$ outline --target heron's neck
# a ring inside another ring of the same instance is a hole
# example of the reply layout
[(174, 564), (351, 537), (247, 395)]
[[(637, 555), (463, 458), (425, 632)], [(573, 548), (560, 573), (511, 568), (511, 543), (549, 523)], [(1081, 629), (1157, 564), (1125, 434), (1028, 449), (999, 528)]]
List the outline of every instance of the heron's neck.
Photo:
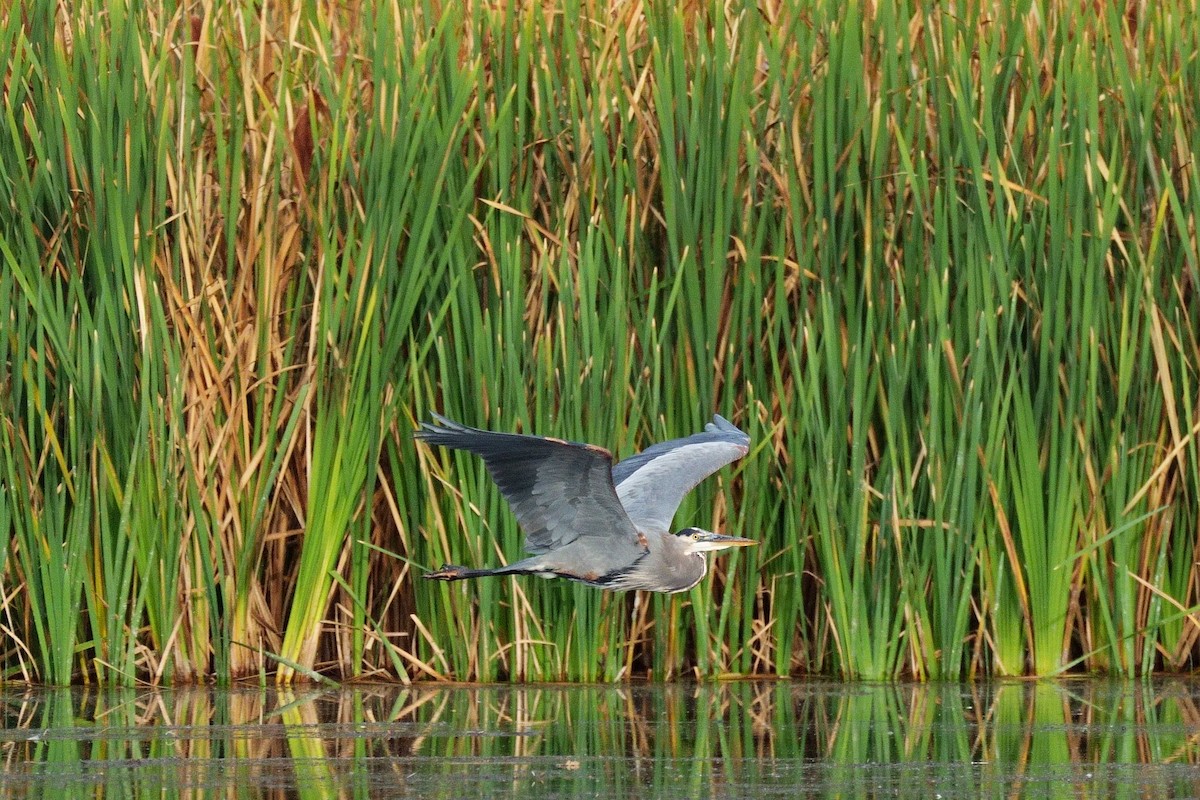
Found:
[(704, 553), (692, 552), (689, 541), (672, 534), (665, 534), (663, 538), (660, 567), (672, 575), (674, 584), (680, 587), (675, 591), (683, 591), (691, 588), (700, 582), (707, 573), (708, 561)]

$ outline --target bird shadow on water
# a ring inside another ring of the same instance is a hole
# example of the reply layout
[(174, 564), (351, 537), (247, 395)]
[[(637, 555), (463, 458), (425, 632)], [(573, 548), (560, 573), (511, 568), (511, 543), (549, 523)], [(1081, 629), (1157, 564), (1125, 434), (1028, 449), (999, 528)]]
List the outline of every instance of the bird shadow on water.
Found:
[(466, 686), (461, 685), (367, 686), (304, 691), (192, 688), (166, 690), (0, 689), (0, 796), (328, 798), (537, 796), (542, 797), (1027, 797), (1182, 797), (1200, 793), (1200, 681), (1183, 678), (1142, 683), (1085, 680), (959, 684), (842, 684), (794, 681), (600, 685)]

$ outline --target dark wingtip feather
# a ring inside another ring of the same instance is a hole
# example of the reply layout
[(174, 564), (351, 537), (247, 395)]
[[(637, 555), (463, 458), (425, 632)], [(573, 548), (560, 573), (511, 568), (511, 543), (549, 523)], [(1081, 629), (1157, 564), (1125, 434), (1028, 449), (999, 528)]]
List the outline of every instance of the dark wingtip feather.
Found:
[(712, 422), (706, 424), (705, 430), (712, 433), (723, 434), (727, 440), (731, 439), (748, 446), (750, 442), (750, 436), (728, 420), (719, 414), (714, 414)]
[(414, 431), (412, 436), (419, 440), (438, 443), (439, 437), (454, 436), (469, 432), (471, 429), (444, 416), (435, 412), (430, 412), (435, 422), (422, 421), (419, 428)]

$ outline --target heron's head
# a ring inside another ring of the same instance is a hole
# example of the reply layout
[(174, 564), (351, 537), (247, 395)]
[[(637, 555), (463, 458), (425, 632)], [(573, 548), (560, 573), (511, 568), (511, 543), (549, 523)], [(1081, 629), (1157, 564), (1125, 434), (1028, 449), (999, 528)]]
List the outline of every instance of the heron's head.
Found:
[(743, 547), (756, 544), (756, 540), (725, 535), (693, 527), (681, 530), (675, 535), (686, 545), (688, 553), (700, 553), (724, 550), (731, 547)]

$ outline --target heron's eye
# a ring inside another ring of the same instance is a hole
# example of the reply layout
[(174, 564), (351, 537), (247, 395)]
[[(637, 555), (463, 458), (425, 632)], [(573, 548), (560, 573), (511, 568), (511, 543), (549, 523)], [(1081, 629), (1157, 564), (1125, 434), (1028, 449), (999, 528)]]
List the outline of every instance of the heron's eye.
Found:
[(692, 534), (691, 538), (695, 541), (699, 541), (702, 535), (698, 532)]

